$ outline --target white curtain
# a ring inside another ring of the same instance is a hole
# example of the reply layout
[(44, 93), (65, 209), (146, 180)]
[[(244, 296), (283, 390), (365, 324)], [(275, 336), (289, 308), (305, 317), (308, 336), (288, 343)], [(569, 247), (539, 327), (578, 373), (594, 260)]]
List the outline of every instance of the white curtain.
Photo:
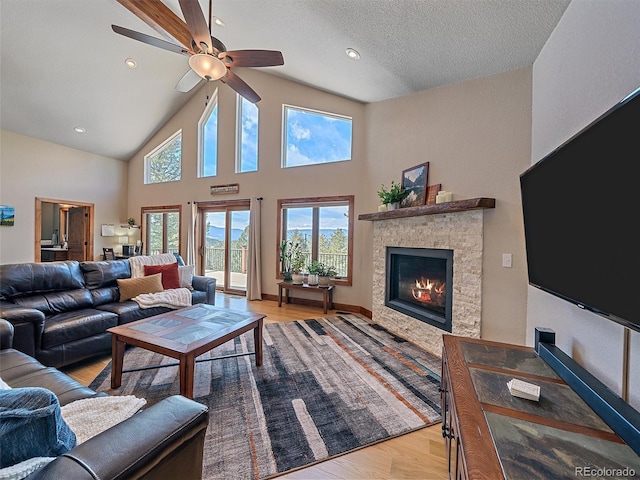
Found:
[(261, 279), (261, 249), (260, 238), (261, 224), (260, 220), (261, 214), (261, 201), (256, 197), (252, 197), (250, 201), (250, 217), (249, 242), (247, 273), (247, 300), (262, 300)]
[(197, 209), (197, 202), (191, 202), (189, 225), (187, 241), (187, 252), (186, 265), (196, 265), (196, 250), (195, 241), (196, 231)]

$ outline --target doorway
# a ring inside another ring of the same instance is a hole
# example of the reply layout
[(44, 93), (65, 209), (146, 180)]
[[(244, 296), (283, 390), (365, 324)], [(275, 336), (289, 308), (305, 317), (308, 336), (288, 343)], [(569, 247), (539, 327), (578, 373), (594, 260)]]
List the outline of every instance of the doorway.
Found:
[(229, 202), (220, 202), (198, 203), (199, 226), (201, 224), (199, 239), (197, 248), (200, 253), (200, 270), (207, 276), (216, 278), (216, 288), (225, 292), (246, 295), (247, 281), (247, 271), (250, 207), (249, 201), (233, 201)]
[(34, 255), (35, 263), (52, 259), (62, 259), (82, 261), (93, 260), (94, 253), (93, 230), (94, 204), (81, 202), (36, 197), (35, 208), (35, 248)]

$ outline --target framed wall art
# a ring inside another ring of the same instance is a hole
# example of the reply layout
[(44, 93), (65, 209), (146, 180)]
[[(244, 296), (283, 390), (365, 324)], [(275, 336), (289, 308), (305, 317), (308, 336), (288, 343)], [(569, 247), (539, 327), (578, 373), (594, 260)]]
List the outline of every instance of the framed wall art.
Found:
[(15, 216), (15, 208), (11, 206), (5, 205), (0, 205), (0, 226), (14, 226)]
[(401, 204), (401, 207), (409, 207), (425, 205), (427, 197), (427, 187), (429, 166), (429, 162), (426, 162), (419, 165), (403, 170), (401, 183), (403, 188), (407, 193)]

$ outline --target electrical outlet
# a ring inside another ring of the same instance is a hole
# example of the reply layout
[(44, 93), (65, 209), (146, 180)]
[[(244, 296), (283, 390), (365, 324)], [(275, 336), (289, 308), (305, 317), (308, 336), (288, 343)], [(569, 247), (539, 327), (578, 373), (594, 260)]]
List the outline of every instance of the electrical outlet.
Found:
[(502, 267), (509, 268), (513, 267), (512, 266), (512, 254), (508, 253), (503, 253), (502, 256)]

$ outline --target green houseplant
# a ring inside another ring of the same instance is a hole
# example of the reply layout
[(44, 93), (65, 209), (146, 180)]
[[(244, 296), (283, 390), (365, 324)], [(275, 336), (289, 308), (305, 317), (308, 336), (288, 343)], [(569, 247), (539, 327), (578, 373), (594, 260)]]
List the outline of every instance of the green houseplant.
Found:
[(381, 185), (381, 189), (377, 192), (378, 196), (383, 204), (386, 204), (388, 209), (393, 209), (397, 208), (399, 202), (400, 202), (404, 199), (408, 192), (405, 191), (399, 183), (392, 181), (388, 189), (384, 184)]
[[(309, 275), (317, 275), (317, 284), (320, 286), (329, 286), (329, 279), (336, 276), (337, 274), (335, 267), (326, 265), (325, 263), (314, 260), (309, 267)], [(311, 284), (311, 280), (309, 283)]]
[(303, 283), (303, 278), (302, 271), (305, 266), (305, 258), (300, 242), (288, 240), (283, 240), (280, 245), (280, 257), (282, 268), (283, 279), (286, 281), (291, 281), (295, 284), (299, 284)]

